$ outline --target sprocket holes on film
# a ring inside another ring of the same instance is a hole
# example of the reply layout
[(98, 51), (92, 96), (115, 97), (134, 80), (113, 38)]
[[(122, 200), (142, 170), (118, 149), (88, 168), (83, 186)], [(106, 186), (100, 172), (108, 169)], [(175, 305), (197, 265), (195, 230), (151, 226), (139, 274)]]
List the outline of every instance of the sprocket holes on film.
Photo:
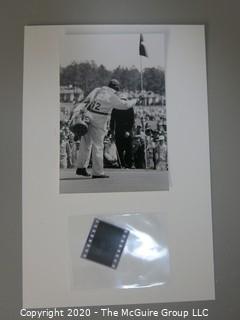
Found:
[(107, 266), (116, 269), (118, 265), (121, 256), (126, 242), (128, 237), (129, 231), (125, 229), (120, 228), (116, 226), (105, 222), (95, 218), (92, 226), (82, 253), (81, 257)]

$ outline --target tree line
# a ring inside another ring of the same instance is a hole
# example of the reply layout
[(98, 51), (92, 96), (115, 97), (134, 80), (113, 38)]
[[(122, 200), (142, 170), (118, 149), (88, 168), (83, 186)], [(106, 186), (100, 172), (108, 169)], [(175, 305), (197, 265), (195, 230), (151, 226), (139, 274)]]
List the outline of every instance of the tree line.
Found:
[[(112, 71), (108, 70), (103, 64), (99, 66), (93, 61), (80, 62), (82, 63), (73, 62), (69, 65), (65, 67), (60, 67), (60, 86), (67, 86), (72, 85), (76, 87), (80, 87), (84, 92), (85, 96), (87, 94), (95, 88), (100, 86), (107, 85), (110, 79), (114, 78), (120, 81), (122, 90), (130, 91), (141, 91), (141, 75), (139, 70), (134, 66), (130, 68), (119, 66)], [(165, 95), (165, 75), (164, 71), (159, 68), (153, 67), (151, 68), (145, 68), (143, 71), (143, 86), (144, 90), (153, 92), (161, 95)]]

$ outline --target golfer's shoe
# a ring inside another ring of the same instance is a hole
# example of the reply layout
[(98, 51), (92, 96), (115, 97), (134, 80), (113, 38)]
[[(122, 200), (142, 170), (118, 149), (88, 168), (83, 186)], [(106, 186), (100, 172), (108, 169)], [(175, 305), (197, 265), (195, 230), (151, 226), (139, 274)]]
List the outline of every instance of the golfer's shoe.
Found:
[(82, 176), (89, 177), (90, 175), (90, 173), (85, 169), (87, 168), (77, 168), (76, 173), (76, 175), (81, 175)]
[(103, 178), (109, 178), (109, 176), (104, 174), (100, 175), (94, 175), (93, 174), (92, 179)]

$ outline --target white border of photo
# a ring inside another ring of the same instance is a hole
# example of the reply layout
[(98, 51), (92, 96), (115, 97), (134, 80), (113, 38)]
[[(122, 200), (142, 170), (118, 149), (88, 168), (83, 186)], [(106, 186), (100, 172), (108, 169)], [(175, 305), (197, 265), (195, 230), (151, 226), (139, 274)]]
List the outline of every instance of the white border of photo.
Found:
[[(25, 26), (24, 59), (23, 117), (23, 203), (23, 307), (51, 307), (127, 304), (200, 300), (210, 300), (215, 298), (214, 279), (212, 233), (211, 198), (207, 95), (207, 87), (204, 26), (200, 25), (179, 26), (175, 25), (121, 25), (94, 25), (90, 26)], [(165, 32), (167, 56), (166, 65), (166, 86), (170, 191), (75, 194), (59, 194), (59, 54), (61, 37), (66, 33), (130, 33)], [(105, 215), (131, 213), (148, 213), (148, 212), (166, 215), (166, 232), (170, 257), (171, 272), (169, 281), (165, 285), (151, 288), (123, 290), (119, 289), (79, 290), (75, 291), (70, 288), (70, 258), (68, 244), (68, 218), (73, 215)]]

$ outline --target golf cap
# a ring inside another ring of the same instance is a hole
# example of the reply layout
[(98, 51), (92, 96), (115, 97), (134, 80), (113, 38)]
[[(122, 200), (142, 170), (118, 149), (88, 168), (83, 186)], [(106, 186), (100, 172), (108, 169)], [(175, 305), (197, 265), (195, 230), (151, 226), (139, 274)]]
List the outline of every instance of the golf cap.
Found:
[(117, 91), (121, 90), (120, 89), (120, 82), (118, 80), (114, 79), (110, 80), (110, 81), (108, 85), (109, 87)]

